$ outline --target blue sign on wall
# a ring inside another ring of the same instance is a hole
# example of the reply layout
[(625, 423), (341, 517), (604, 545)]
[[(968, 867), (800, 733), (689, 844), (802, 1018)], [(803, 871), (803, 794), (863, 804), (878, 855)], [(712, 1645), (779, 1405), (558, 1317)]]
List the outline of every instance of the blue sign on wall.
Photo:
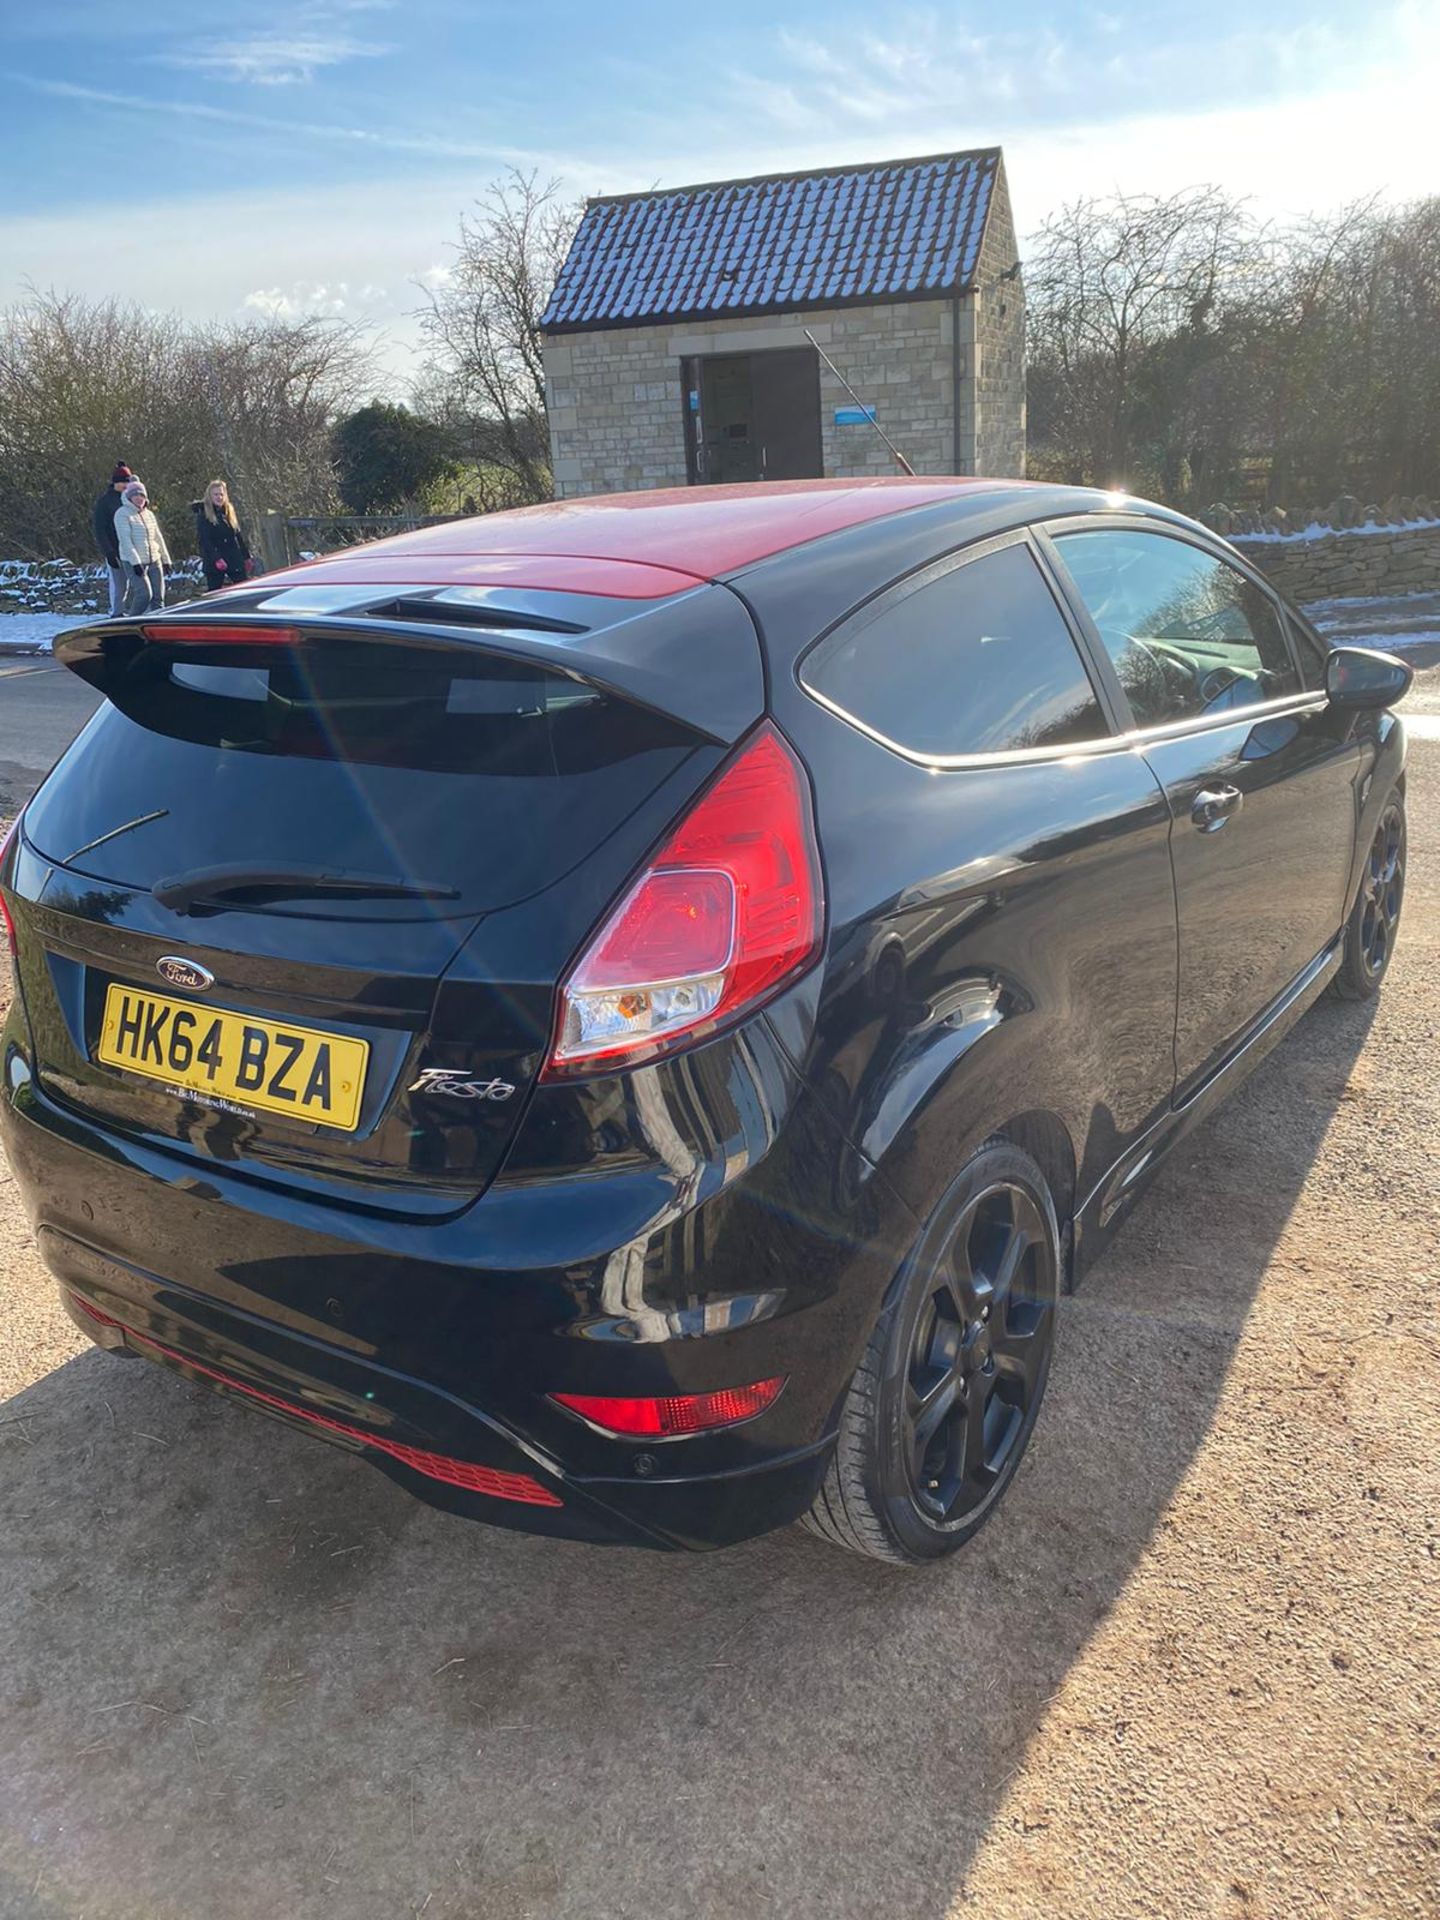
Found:
[(836, 425), (861, 425), (873, 423), (876, 418), (876, 408), (872, 406), (847, 405), (836, 407), (834, 411), (834, 420)]

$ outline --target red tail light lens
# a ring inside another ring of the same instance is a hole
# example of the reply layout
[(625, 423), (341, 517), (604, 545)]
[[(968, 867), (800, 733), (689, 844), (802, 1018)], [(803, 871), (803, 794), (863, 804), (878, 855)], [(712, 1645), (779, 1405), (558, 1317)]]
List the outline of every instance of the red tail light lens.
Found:
[[(13, 919), (2, 892), (0, 895), (0, 930), (4, 934), (6, 949), (12, 962), (18, 959), (17, 937)], [(6, 832), (0, 836), (0, 869), (3, 869), (8, 851), (19, 830), (18, 816)]]
[(140, 633), (149, 642), (190, 645), (204, 644), (232, 647), (248, 647), (263, 646), (290, 647), (298, 644), (300, 636), (296, 628), (205, 621), (192, 623), (174, 622), (141, 626)]
[(788, 742), (768, 722), (754, 733), (687, 813), (589, 943), (562, 985), (557, 1035), (544, 1074), (550, 1078), (602, 1065), (632, 1065), (700, 1037), (754, 1007), (811, 963), (820, 948), (824, 897), (807, 778)]
[(785, 1384), (784, 1375), (741, 1387), (700, 1394), (642, 1398), (555, 1394), (550, 1399), (607, 1431), (618, 1436), (661, 1438), (675, 1437), (750, 1420), (773, 1404)]

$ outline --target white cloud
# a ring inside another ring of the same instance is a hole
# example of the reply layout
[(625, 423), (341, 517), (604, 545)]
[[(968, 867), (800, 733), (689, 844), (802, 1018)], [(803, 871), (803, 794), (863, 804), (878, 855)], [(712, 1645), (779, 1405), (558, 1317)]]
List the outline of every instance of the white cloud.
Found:
[(335, 123), (306, 121), (290, 115), (265, 115), (203, 102), (157, 99), (24, 74), (10, 76), (33, 90), (65, 100), (139, 115), (150, 121), (159, 115), (265, 131), (297, 139), (312, 139), (370, 147), (434, 159), (467, 159), (518, 165), (545, 164), (544, 156), (532, 155), (528, 150), (368, 126), (356, 127)]
[[(772, 120), (777, 132), (792, 135), (823, 134), (832, 140), (939, 119), (1009, 123), (1012, 142), (1018, 129), (1133, 114), (1156, 102), (1182, 113), (1212, 101), (1246, 101), (1323, 84), (1325, 76), (1357, 67), (1354, 41), (1320, 24), (1287, 29), (1262, 21), (1201, 46), (1154, 34), (1121, 38), (1082, 20), (1060, 31), (1050, 28), (970, 28), (952, 14), (927, 9), (883, 18), (883, 29), (865, 28), (838, 39), (780, 28), (773, 38), (773, 58), (731, 70), (725, 81), (753, 128)], [(1399, 48), (1371, 20), (1359, 66), (1398, 65)], [(1426, 26), (1419, 8), (1406, 0), (1391, 11), (1420, 31)]]
[(306, 4), (290, 7), (270, 24), (249, 19), (250, 32), (226, 38), (209, 33), (190, 43), (183, 43), (156, 56), (162, 64), (196, 71), (227, 81), (265, 86), (286, 86), (309, 83), (317, 72), (355, 60), (382, 56), (392, 50), (388, 44), (358, 38), (342, 24), (353, 14), (388, 10), (395, 0), (307, 0)]
[(292, 282), (288, 288), (278, 286), (254, 289), (247, 293), (240, 303), (242, 312), (259, 314), (264, 317), (291, 320), (307, 316), (334, 318), (368, 315), (384, 299), (385, 289), (368, 285), (353, 292), (344, 280), (331, 284), (302, 281)]
[[(137, 203), (120, 223), (105, 206), (23, 218), (0, 216), (0, 307), (22, 297), (25, 285), (73, 289), (93, 298), (112, 297), (199, 320), (328, 314), (371, 326), (389, 391), (402, 398), (416, 370), (419, 338), (415, 315), (425, 302), (416, 283), (441, 261), (480, 182), (473, 167), (424, 179), (367, 182), (363, 188), (317, 188), (271, 193), (229, 193)], [(226, 235), (223, 249), (203, 242), (219, 231)]]
[(331, 31), (311, 36), (295, 35), (256, 36), (234, 40), (222, 47), (209, 43), (161, 55), (162, 64), (195, 71), (224, 80), (267, 86), (283, 86), (310, 82), (317, 71), (356, 59), (380, 57), (392, 50), (389, 45)]

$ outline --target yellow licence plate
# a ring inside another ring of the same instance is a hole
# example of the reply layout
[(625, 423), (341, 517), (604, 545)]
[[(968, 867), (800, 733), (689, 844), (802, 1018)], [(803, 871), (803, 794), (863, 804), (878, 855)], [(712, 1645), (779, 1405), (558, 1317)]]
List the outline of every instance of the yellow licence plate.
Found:
[(173, 1088), (209, 1096), (213, 1103), (283, 1114), (350, 1132), (357, 1126), (369, 1049), (366, 1041), (287, 1025), (154, 994), (117, 983), (107, 990), (97, 1057), (102, 1062), (164, 1082)]

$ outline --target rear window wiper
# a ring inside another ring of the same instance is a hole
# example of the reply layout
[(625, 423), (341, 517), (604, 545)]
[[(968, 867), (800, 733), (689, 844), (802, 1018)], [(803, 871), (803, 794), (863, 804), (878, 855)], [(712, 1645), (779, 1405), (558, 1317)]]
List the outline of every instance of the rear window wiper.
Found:
[(453, 900), (460, 896), (457, 888), (403, 880), (397, 877), (299, 863), (281, 867), (239, 862), (207, 866), (154, 883), (150, 891), (159, 904), (186, 913), (195, 906), (243, 893), (262, 894), (274, 897), (333, 893), (358, 898), (384, 898)]

